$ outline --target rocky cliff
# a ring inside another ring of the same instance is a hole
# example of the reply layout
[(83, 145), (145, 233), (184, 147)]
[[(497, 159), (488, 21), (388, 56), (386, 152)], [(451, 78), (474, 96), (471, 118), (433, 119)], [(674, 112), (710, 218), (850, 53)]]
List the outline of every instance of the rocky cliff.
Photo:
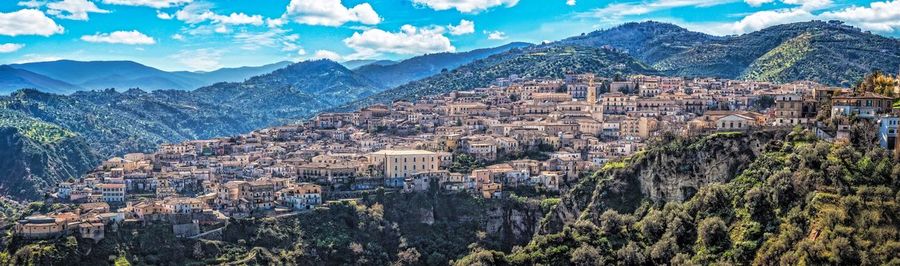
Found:
[(748, 167), (765, 148), (770, 141), (785, 134), (784, 132), (758, 132), (748, 136), (744, 133), (719, 133), (692, 140), (669, 139), (662, 142), (666, 144), (635, 155), (622, 161), (609, 163), (603, 170), (580, 182), (562, 198), (561, 202), (542, 224), (540, 232), (544, 233), (557, 232), (565, 224), (574, 222), (581, 217), (596, 219), (608, 208), (623, 213), (630, 213), (646, 202), (661, 206), (668, 202), (680, 202), (691, 198), (700, 188), (712, 183), (725, 183)]

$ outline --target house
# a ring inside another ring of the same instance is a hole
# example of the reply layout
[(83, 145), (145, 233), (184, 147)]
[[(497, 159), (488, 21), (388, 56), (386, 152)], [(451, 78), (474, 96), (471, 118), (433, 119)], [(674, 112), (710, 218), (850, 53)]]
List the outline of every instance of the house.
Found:
[(277, 193), (279, 201), (284, 205), (300, 210), (310, 209), (315, 206), (322, 204), (322, 190), (321, 186), (309, 183), (300, 183), (293, 186), (287, 187), (281, 190)]
[(381, 171), (383, 177), (390, 178), (399, 178), (401, 180), (420, 172), (424, 172), (437, 171), (441, 162), (435, 152), (420, 150), (384, 150), (367, 155), (369, 162), (377, 166)]
[(103, 201), (109, 203), (121, 203), (125, 201), (125, 192), (126, 184), (113, 184), (105, 183), (97, 185), (101, 192)]
[(14, 228), (14, 233), (18, 236), (30, 239), (45, 239), (55, 237), (66, 233), (69, 228), (67, 220), (43, 215), (37, 215), (35, 216), (30, 216), (17, 222)]
[(741, 114), (732, 114), (720, 118), (716, 120), (716, 129), (720, 131), (728, 131), (741, 130), (739, 131), (747, 130), (755, 126), (756, 126), (756, 121), (754, 118)]
[(866, 118), (871, 119), (876, 117), (876, 115), (890, 112), (892, 108), (892, 98), (869, 92), (863, 94), (847, 96), (838, 96), (832, 97), (832, 117), (856, 115), (861, 118)]
[(83, 238), (91, 239), (97, 242), (101, 240), (105, 237), (105, 224), (101, 220), (97, 219), (89, 219), (82, 222), (78, 225), (79, 234)]

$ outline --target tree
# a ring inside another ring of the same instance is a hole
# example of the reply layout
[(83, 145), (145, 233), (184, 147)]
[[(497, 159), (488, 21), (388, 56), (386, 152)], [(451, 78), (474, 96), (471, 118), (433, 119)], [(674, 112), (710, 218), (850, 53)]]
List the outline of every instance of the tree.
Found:
[(587, 244), (583, 244), (572, 252), (572, 256), (571, 260), (572, 264), (577, 265), (603, 265), (603, 258), (598, 249)]
[(706, 248), (712, 251), (717, 251), (724, 247), (728, 242), (727, 228), (723, 220), (719, 217), (713, 216), (705, 219), (698, 225), (698, 241)]
[(404, 250), (397, 254), (399, 260), (394, 264), (398, 266), (413, 265), (420, 264), (420, 260), (421, 254), (414, 248), (409, 248)]

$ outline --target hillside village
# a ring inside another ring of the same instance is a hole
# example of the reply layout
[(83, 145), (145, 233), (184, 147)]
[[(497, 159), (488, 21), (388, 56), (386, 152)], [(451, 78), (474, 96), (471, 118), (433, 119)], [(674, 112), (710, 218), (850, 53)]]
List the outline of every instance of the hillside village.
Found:
[(850, 117), (873, 120), (878, 126), (881, 147), (900, 152), (900, 142), (896, 142), (898, 115), (889, 96), (804, 82), (784, 84), (705, 78), (686, 78), (653, 76), (599, 77), (586, 73), (568, 75), (563, 79), (532, 80), (512, 76), (496, 80), (490, 87), (421, 98), (417, 102), (397, 101), (389, 105), (372, 105), (351, 113), (322, 113), (303, 123), (264, 129), (238, 136), (163, 145), (153, 154), (135, 153), (109, 159), (81, 179), (64, 182), (48, 193), (50, 201), (73, 204), (68, 209), (27, 217), (15, 224), (15, 235), (35, 240), (73, 233), (99, 241), (106, 230), (112, 230), (124, 224), (171, 223), (176, 236), (198, 237), (233, 218), (296, 216), (316, 207), (381, 189), (407, 193), (432, 190), (473, 193), (485, 198), (503, 197), (508, 190), (529, 189), (545, 193), (557, 193), (593, 171), (617, 164), (621, 159), (640, 152), (657, 137), (800, 127), (815, 128), (819, 138), (839, 142), (850, 137), (848, 124), (839, 124), (833, 128), (820, 123), (823, 118)]

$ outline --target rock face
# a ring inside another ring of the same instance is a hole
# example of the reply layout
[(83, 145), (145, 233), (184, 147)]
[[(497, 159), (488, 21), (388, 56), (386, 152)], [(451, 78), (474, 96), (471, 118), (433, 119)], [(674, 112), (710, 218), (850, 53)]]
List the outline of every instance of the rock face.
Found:
[(583, 180), (561, 199), (561, 203), (557, 207), (542, 223), (540, 231), (544, 233), (558, 232), (564, 224), (574, 222), (581, 217), (596, 218), (606, 210), (611, 209), (624, 213), (631, 213), (645, 202), (662, 205), (668, 202), (679, 202), (687, 200), (702, 187), (712, 183), (726, 182), (745, 169), (767, 146), (770, 141), (783, 132), (758, 132), (748, 136), (743, 133), (724, 133), (712, 135), (691, 141), (674, 141), (667, 145), (654, 148), (644, 153), (637, 154), (628, 159), (619, 167), (608, 167), (594, 176)]
[(484, 228), (488, 234), (499, 235), (507, 247), (524, 244), (531, 240), (532, 237), (539, 227), (543, 214), (542, 210), (535, 205), (506, 203), (501, 206), (495, 207), (490, 209), (486, 216)]

